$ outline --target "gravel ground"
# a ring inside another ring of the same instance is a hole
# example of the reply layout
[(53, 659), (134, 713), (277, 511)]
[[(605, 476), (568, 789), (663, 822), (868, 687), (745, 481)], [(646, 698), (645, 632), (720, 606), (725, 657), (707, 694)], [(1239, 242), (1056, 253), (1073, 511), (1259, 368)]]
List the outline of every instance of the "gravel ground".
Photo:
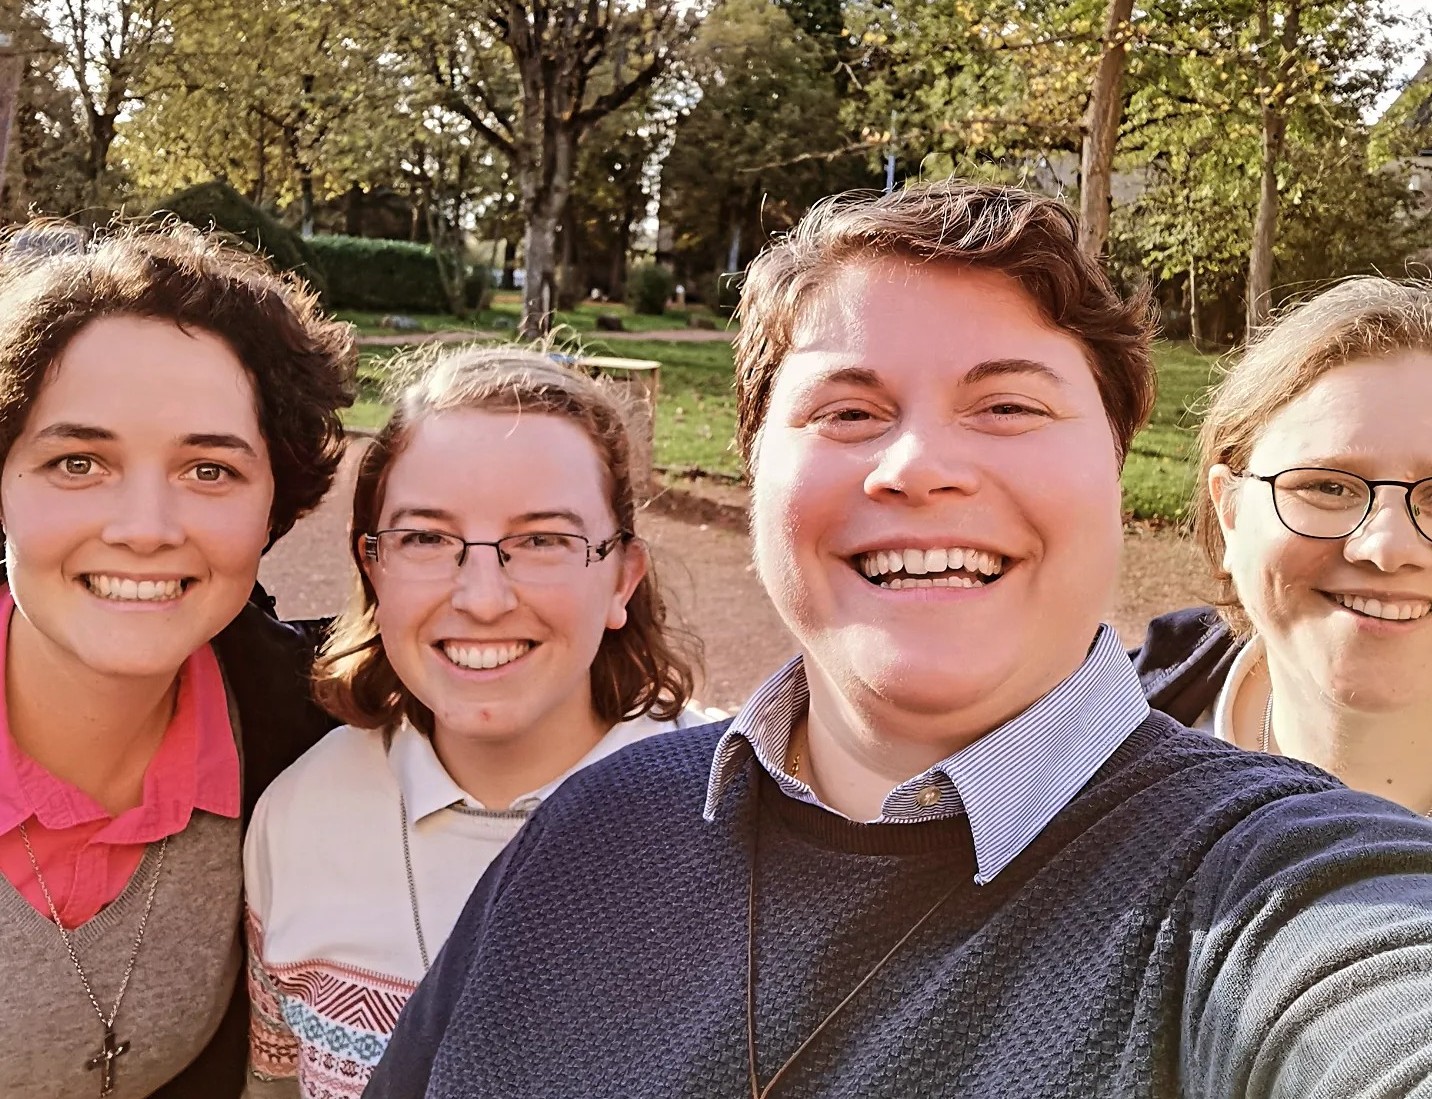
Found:
[[(705, 520), (681, 517), (682, 513), (702, 515), (701, 509), (676, 506), (643, 515), (642, 533), (652, 547), (656, 567), (675, 612), (705, 639), (707, 668), (697, 696), (706, 704), (732, 710), (794, 651), (794, 644), (758, 582), (750, 564), (748, 541), (739, 525), (705, 514)], [(260, 579), (277, 598), (279, 612), (286, 617), (310, 617), (333, 614), (345, 604), (354, 583), (346, 533), (354, 458), (350, 453), (336, 487), (322, 506), (304, 520), (270, 552), (260, 571)], [(1202, 568), (1191, 544), (1167, 532), (1133, 529), (1126, 535), (1122, 586), (1108, 617), (1127, 644), (1137, 642), (1152, 615), (1200, 601)]]

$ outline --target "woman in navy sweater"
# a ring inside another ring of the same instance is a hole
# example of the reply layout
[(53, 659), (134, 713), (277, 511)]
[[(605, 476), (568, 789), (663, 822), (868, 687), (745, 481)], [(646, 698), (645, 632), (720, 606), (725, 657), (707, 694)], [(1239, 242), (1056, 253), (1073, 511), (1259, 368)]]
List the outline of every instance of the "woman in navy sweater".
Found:
[(755, 566), (800, 649), (726, 724), (646, 741), (577, 775), (541, 807), (480, 883), (431, 972), (407, 1006), (366, 1094), (375, 1097), (909, 1097), (1403, 1096), (1432, 1089), (1432, 824), (1299, 762), (1235, 750), (1149, 710), (1134, 670), (1100, 615), (1113, 599), (1121, 541), (1120, 462), (1151, 407), (1154, 381), (1144, 300), (1123, 298), (1078, 247), (1074, 217), (1053, 200), (1011, 189), (950, 182), (824, 203), (755, 263), (745, 284), (736, 355), (740, 450), (751, 473)]

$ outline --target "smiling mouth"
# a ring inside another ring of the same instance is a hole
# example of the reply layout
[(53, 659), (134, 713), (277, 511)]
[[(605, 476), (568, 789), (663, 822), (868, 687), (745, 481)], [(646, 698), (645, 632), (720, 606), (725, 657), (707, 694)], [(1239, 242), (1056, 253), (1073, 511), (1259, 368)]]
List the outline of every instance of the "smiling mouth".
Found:
[(105, 574), (83, 574), (80, 579), (91, 594), (104, 599), (116, 602), (164, 602), (178, 600), (193, 582), (193, 578), (153, 580), (137, 580)]
[(436, 646), (449, 662), (459, 667), (471, 670), (488, 670), (509, 664), (524, 656), (537, 645), (532, 640), (494, 645), (462, 644), (451, 642), (441, 642)]
[(954, 547), (947, 549), (929, 549), (880, 550), (858, 555), (853, 562), (856, 569), (872, 584), (890, 590), (939, 587), (972, 588), (987, 586), (995, 582), (1003, 575), (1009, 560), (1000, 555), (969, 548)]
[(1327, 593), (1330, 599), (1344, 608), (1366, 617), (1389, 621), (1414, 621), (1427, 616), (1432, 609), (1432, 600), (1381, 600), (1369, 597)]

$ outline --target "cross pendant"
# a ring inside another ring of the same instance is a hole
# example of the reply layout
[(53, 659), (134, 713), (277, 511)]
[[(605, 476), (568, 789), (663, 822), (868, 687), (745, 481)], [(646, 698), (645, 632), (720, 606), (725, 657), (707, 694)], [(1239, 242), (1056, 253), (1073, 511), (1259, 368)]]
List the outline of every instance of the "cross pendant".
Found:
[(98, 1068), (100, 1072), (100, 1093), (101, 1097), (110, 1095), (114, 1088), (114, 1061), (129, 1050), (129, 1041), (117, 1042), (112, 1027), (106, 1026), (102, 1048), (95, 1056), (86, 1062), (86, 1070), (93, 1070)]

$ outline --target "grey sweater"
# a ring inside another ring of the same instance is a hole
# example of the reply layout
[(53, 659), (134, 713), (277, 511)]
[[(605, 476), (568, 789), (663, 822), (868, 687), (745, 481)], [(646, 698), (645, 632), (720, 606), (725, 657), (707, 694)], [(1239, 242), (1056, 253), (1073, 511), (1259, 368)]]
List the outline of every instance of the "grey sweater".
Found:
[[(115, 1089), (109, 1099), (144, 1099), (195, 1059), (211, 1039), (230, 1001), (240, 966), (241, 822), (196, 811), (188, 827), (170, 839), (141, 951), (115, 1025), (116, 1039), (131, 1044), (113, 1063)], [(54, 925), (0, 875), (0, 1095), (7, 1099), (71, 1099), (100, 1095), (100, 1076), (85, 1065), (100, 1050), (104, 1032)], [(107, 1015), (119, 988), (141, 918), (160, 845), (154, 843), (120, 896), (70, 936), (102, 1008)]]

